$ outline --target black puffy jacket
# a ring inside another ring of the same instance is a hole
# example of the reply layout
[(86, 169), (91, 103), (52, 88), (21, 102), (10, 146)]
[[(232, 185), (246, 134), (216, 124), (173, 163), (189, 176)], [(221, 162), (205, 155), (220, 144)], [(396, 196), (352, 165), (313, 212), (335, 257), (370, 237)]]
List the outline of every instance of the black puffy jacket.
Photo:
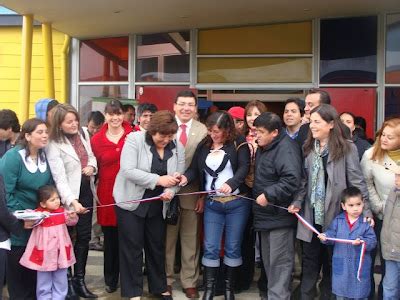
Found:
[[(264, 193), (269, 203), (285, 207), (287, 207), (292, 203), (294, 195), (297, 191), (301, 181), (302, 167), (302, 160), (300, 146), (294, 141), (282, 130), (270, 144), (263, 148), (259, 148), (256, 155), (255, 172), (255, 177), (253, 189), (253, 195), (256, 199), (260, 194)], [(268, 205), (263, 207), (254, 202), (253, 206), (254, 218), (254, 227), (256, 231), (260, 231), (288, 227), (295, 227), (297, 223), (296, 217), (283, 209)]]

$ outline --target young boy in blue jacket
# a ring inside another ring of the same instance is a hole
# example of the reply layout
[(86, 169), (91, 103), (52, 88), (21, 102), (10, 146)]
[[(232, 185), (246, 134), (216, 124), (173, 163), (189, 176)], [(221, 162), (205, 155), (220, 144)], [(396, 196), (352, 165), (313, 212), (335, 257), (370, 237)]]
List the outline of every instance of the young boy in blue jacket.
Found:
[[(361, 193), (359, 189), (355, 187), (345, 188), (342, 194), (341, 204), (343, 212), (336, 217), (331, 224), (328, 230), (318, 236), (323, 243), (334, 245), (332, 261), (332, 293), (336, 295), (337, 299), (368, 299), (371, 287), (370, 270), (372, 266), (370, 253), (376, 246), (377, 242), (375, 234), (373, 229), (368, 222), (365, 221), (362, 214), (364, 205)], [(366, 250), (361, 268), (360, 281), (356, 278), (359, 265), (361, 252), (361, 243), (365, 243)], [(336, 242), (332, 241), (326, 238), (336, 238), (354, 240), (352, 244)]]

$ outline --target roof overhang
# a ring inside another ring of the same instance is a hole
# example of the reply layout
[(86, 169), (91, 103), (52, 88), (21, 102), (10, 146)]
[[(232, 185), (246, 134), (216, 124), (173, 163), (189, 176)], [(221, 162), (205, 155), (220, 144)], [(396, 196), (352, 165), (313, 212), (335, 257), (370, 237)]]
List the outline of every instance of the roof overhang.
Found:
[(338, 0), (332, 1), (310, 0), (205, 0), (198, 1), (178, 0), (83, 0), (34, 0), (0, 0), (0, 4), (21, 14), (33, 14), (35, 20), (42, 22), (51, 22), (54, 28), (71, 36), (79, 39), (98, 37), (127, 35), (133, 33), (144, 33), (167, 32), (197, 28), (207, 28), (253, 24), (260, 24), (312, 19), (317, 18), (374, 15), (387, 12), (395, 12), (400, 10), (399, 0)]

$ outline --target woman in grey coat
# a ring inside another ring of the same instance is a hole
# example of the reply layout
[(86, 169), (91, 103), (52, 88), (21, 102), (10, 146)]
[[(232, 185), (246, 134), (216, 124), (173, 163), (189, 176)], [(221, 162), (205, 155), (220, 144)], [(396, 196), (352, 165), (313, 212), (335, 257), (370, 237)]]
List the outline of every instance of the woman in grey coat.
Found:
[[(347, 187), (354, 186), (361, 190), (365, 204), (364, 216), (372, 217), (368, 202), (368, 190), (361, 171), (357, 150), (353, 142), (346, 140), (343, 134), (344, 126), (340, 120), (337, 112), (333, 106), (326, 104), (322, 104), (311, 111), (310, 131), (303, 147), (305, 159), (304, 164), (304, 175), (302, 187), (290, 208), (291, 213), (299, 211), (302, 216), (320, 232), (324, 232), (333, 220), (340, 212), (340, 194)], [(315, 298), (316, 285), (322, 265), (324, 273), (321, 289), (324, 298), (329, 299), (331, 292), (331, 263), (332, 251), (330, 247), (320, 243), (316, 235), (299, 222), (297, 232), (297, 238), (302, 240), (302, 263), (301, 300)]]
[[(181, 175), (184, 170), (185, 159), (183, 146), (179, 143), (175, 143), (174, 139), (178, 126), (173, 115), (167, 111), (159, 111), (153, 115), (147, 131), (135, 132), (128, 135), (121, 153), (120, 164), (120, 169), (114, 184), (113, 195), (117, 205), (116, 210), (119, 238), (120, 275), (121, 287), (121, 296), (133, 299), (140, 299), (143, 292), (143, 274), (142, 270), (144, 249), (149, 288), (150, 293), (159, 295), (164, 300), (172, 299), (171, 293), (167, 291), (167, 286), (165, 270), (165, 247), (166, 225), (164, 218), (170, 200), (174, 197)], [(159, 197), (164, 201), (150, 201), (139, 203), (131, 200)]]

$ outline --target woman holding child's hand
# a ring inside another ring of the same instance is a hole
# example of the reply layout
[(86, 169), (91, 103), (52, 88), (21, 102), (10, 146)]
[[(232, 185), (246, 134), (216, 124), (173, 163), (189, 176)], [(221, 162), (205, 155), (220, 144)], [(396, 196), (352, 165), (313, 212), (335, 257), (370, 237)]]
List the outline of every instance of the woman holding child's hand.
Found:
[[(340, 196), (342, 191), (350, 185), (360, 189), (365, 205), (363, 213), (366, 217), (373, 217), (369, 208), (368, 191), (361, 170), (357, 150), (354, 144), (343, 135), (345, 130), (337, 112), (333, 106), (326, 104), (322, 104), (312, 109), (310, 117), (310, 131), (303, 147), (304, 155), (305, 178), (303, 180), (302, 187), (289, 208), (289, 212), (299, 212), (303, 218), (321, 232), (325, 231), (340, 211)], [(323, 263), (324, 267), (323, 278), (321, 289), (322, 297), (327, 299), (331, 298), (331, 252), (327, 246), (321, 244), (317, 236), (300, 222), (298, 222), (297, 236), (302, 242), (302, 251), (303, 267), (300, 287), (302, 299), (314, 299), (317, 282)]]

